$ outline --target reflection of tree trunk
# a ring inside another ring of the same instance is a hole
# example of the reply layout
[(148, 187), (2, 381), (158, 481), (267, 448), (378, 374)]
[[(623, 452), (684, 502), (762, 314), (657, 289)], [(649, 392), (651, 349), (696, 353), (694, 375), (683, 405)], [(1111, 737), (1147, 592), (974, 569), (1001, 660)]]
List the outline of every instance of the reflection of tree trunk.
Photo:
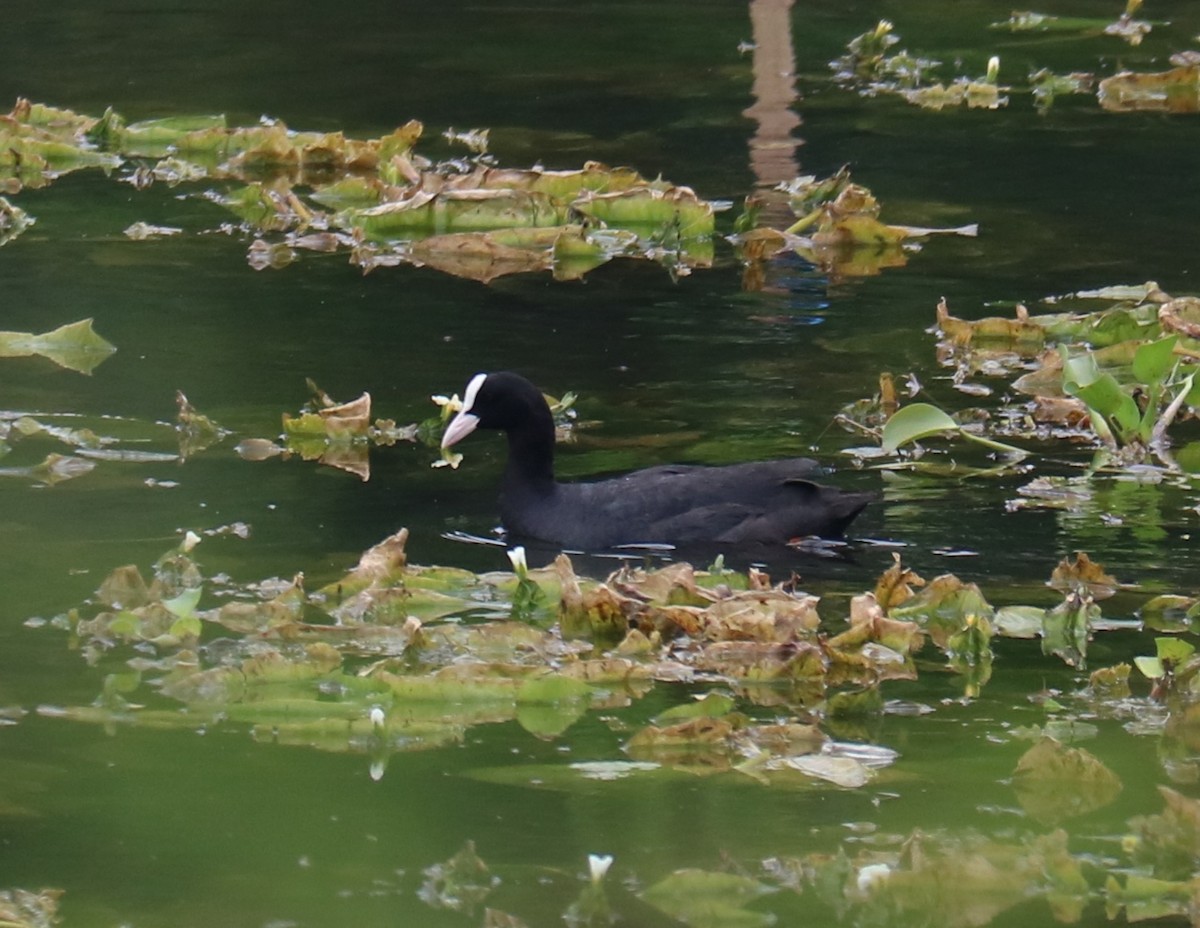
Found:
[(750, 165), (763, 198), (763, 218), (771, 225), (777, 225), (780, 217), (785, 228), (790, 222), (785, 196), (769, 190), (781, 182), (790, 180), (799, 174), (795, 151), (802, 142), (791, 134), (802, 122), (791, 106), (797, 98), (794, 82), (794, 54), (792, 42), (790, 13), (794, 0), (750, 0), (749, 7), (755, 48), (753, 63), (754, 80), (752, 90), (756, 102), (743, 113), (756, 121), (757, 127), (750, 144)]

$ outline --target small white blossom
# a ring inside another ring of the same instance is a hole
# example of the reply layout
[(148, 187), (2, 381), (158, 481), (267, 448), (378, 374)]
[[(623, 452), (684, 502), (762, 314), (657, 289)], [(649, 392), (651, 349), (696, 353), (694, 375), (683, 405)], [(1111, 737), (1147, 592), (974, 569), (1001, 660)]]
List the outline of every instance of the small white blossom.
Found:
[(859, 891), (865, 893), (886, 882), (891, 873), (891, 868), (885, 863), (864, 866), (858, 871), (856, 884)]
[(588, 854), (588, 861), (590, 877), (593, 884), (598, 884), (603, 880), (611, 865), (614, 859), (612, 855), (606, 855)]

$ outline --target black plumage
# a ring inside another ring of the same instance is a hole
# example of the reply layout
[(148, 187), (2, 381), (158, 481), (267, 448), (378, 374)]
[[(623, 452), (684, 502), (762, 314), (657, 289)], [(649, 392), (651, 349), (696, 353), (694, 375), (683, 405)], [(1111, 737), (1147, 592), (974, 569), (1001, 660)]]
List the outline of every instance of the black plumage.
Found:
[(466, 388), (463, 408), (447, 427), (441, 446), (450, 447), (477, 428), (503, 430), (508, 438), (508, 458), (501, 486), (501, 520), (509, 535), (534, 539), (588, 552), (635, 544), (782, 544), (803, 536), (839, 537), (875, 494), (847, 491), (811, 482), (822, 470), (813, 459), (797, 458), (711, 467), (678, 465), (658, 466), (595, 482), (559, 483), (554, 478), (555, 425), (544, 395), (526, 379), (509, 371), (475, 375)]

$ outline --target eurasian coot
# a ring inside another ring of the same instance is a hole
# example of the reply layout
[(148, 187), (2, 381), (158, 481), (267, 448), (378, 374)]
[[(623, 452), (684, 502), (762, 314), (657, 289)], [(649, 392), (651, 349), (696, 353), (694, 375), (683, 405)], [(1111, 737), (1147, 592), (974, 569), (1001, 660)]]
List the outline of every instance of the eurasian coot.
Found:
[(849, 492), (810, 481), (822, 469), (812, 459), (798, 458), (720, 466), (659, 466), (596, 482), (560, 483), (554, 479), (555, 424), (543, 394), (526, 379), (510, 371), (475, 375), (466, 386), (462, 409), (445, 430), (441, 445), (448, 448), (478, 428), (502, 430), (507, 434), (509, 449), (500, 495), (501, 520), (508, 534), (586, 551), (641, 544), (780, 544), (805, 536), (838, 537), (874, 497), (873, 493)]

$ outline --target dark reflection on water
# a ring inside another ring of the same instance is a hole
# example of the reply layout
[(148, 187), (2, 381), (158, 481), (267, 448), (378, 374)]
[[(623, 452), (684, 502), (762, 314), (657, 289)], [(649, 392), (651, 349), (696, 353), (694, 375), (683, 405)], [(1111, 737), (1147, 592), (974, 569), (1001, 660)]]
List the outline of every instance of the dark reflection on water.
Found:
[[(967, 830), (1019, 839), (1049, 830), (1022, 811), (1009, 782), (1026, 743), (1013, 730), (1046, 723), (1045, 691), (1069, 700), (1084, 678), (1030, 641), (999, 641), (993, 676), (976, 698), (927, 650), (920, 681), (889, 684), (884, 694), (934, 711), (829, 722), (831, 735), (899, 750), (901, 759), (865, 790), (769, 788), (742, 774), (638, 776), (610, 783), (557, 777), (573, 761), (617, 760), (633, 730), (698, 690), (662, 687), (628, 706), (588, 712), (558, 738), (539, 738), (513, 720), (470, 727), (453, 747), (390, 755), (381, 781), (370, 779), (371, 757), (288, 746), (229, 721), (185, 731), (66, 723), (51, 710), (124, 698), (133, 675), (124, 652), (85, 660), (65, 631), (24, 626), (84, 603), (114, 566), (151, 563), (186, 532), (247, 522), (251, 537), (207, 536), (196, 554), (206, 573), (245, 582), (304, 573), (311, 589), (344, 573), (367, 547), (406, 525), (412, 562), (505, 570), (505, 550), (455, 539), (491, 533), (504, 451), (501, 440), (472, 442), (458, 471), (433, 469), (434, 450), (406, 444), (372, 451), (370, 481), (295, 459), (246, 463), (231, 450), (239, 438), (277, 436), (281, 417), (306, 401), (306, 376), (340, 400), (371, 392), (376, 414), (404, 424), (433, 415), (429, 394), (458, 392), (477, 370), (518, 369), (550, 393), (577, 392), (581, 429), (557, 459), (564, 479), (583, 478), (671, 461), (709, 463), (809, 453), (833, 467), (829, 483), (883, 492), (833, 558), (786, 550), (727, 554), (822, 595), (831, 620), (899, 554), (926, 578), (951, 570), (998, 602), (1055, 604), (1044, 584), (1058, 559), (1084, 549), (1132, 588), (1109, 602), (1105, 616), (1129, 619), (1152, 591), (1195, 592), (1197, 488), (1191, 479), (1152, 484), (1102, 476), (1067, 509), (1015, 504), (1033, 476), (1078, 477), (1087, 454), (1033, 446), (1035, 471), (979, 480), (884, 474), (842, 452), (865, 441), (833, 424), (840, 408), (875, 392), (880, 371), (917, 374), (932, 400), (951, 410), (973, 405), (937, 366), (929, 328), (940, 296), (967, 319), (1052, 293), (1155, 278), (1170, 293), (1196, 290), (1197, 119), (1102, 114), (1091, 100), (1063, 99), (1042, 116), (1018, 93), (1006, 111), (930, 113), (832, 88), (825, 67), (849, 38), (889, 15), (908, 44), (979, 73), (993, 52), (1014, 84), (1030, 69), (1158, 68), (1200, 31), (1195, 3), (1156, 1), (1146, 15), (1161, 22), (1137, 51), (1110, 39), (1007, 35), (984, 28), (1009, 12), (987, 3), (804, 3), (791, 10), (793, 71), (755, 88), (754, 56), (737, 50), (776, 3), (677, 2), (309, 5), (162, 2), (145, 8), (104, 0), (24, 5), (5, 14), (0, 90), (99, 115), (110, 104), (131, 118), (219, 111), (244, 124), (265, 113), (299, 127), (375, 136), (414, 116), (425, 121), (431, 154), (443, 128), (487, 126), (502, 164), (574, 167), (593, 157), (693, 186), (702, 197), (735, 201), (790, 168), (825, 175), (847, 162), (884, 204), (883, 219), (914, 225), (981, 224), (979, 239), (939, 238), (880, 276), (832, 278), (795, 255), (772, 264), (761, 290), (747, 292), (731, 247), (718, 241), (715, 268), (674, 280), (661, 268), (614, 261), (576, 284), (523, 275), (484, 286), (409, 267), (362, 274), (339, 257), (309, 256), (282, 271), (253, 272), (245, 262), (246, 237), (217, 233), (135, 244), (121, 234), (134, 221), (215, 229), (229, 217), (205, 199), (157, 184), (144, 192), (97, 175), (73, 175), (18, 197), (38, 225), (0, 251), (1, 329), (39, 332), (88, 315), (119, 351), (86, 379), (35, 359), (0, 359), (0, 408), (133, 420), (150, 451), (171, 452), (175, 389), (236, 436), (184, 463), (102, 463), (87, 477), (51, 488), (0, 478), (0, 855), (5, 887), (62, 886), (68, 924), (478, 924), (483, 916), (432, 909), (417, 898), (423, 870), (474, 841), (505, 887), (491, 900), (534, 924), (553, 924), (580, 891), (587, 853), (615, 853), (614, 902), (631, 925), (675, 924), (620, 887), (649, 885), (681, 866), (758, 871), (764, 857), (860, 852), (870, 836)], [(1186, 781), (1195, 757), (1181, 742), (1136, 733), (1148, 710), (1083, 709), (1100, 732), (1087, 746), (1123, 779), (1115, 804), (1069, 823), (1075, 852), (1111, 857), (1130, 816), (1159, 811), (1158, 784)], [(1096, 636), (1095, 665), (1151, 652), (1151, 635), (1122, 630)], [(839, 915), (781, 892), (755, 904), (787, 921)], [(128, 698), (173, 711), (177, 704), (143, 686)], [(1047, 11), (1096, 16), (1095, 4), (1057, 0)], [(600, 577), (613, 559), (579, 557), (576, 569)], [(746, 705), (758, 720), (787, 715), (783, 706)], [(1094, 899), (1080, 923), (1101, 923)], [(14, 449), (36, 460), (50, 445)], [(686, 553), (704, 566), (716, 553)]]

